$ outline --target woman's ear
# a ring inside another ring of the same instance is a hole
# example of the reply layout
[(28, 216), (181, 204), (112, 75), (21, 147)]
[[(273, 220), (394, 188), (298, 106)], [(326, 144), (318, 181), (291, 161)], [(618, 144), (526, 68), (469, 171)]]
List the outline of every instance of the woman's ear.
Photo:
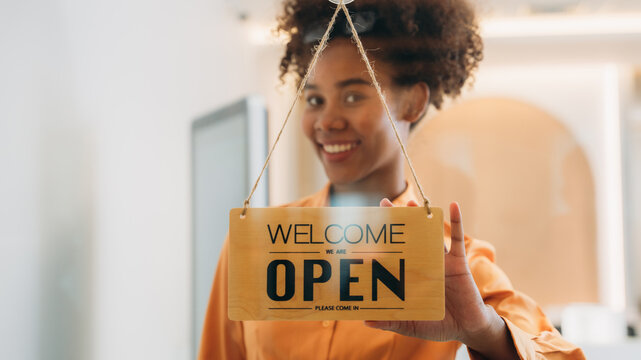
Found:
[(428, 85), (424, 82), (418, 82), (418, 83), (411, 85), (406, 91), (404, 95), (404, 108), (402, 116), (402, 119), (412, 123), (419, 121), (423, 116), (428, 108), (430, 97), (430, 91)]

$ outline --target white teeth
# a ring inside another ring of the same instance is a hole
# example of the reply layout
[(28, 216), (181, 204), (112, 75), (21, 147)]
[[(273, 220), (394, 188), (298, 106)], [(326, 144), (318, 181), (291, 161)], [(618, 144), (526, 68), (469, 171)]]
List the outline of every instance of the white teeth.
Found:
[(352, 143), (348, 144), (335, 144), (323, 145), (323, 149), (328, 153), (338, 153), (348, 151), (354, 148), (356, 145), (355, 143)]

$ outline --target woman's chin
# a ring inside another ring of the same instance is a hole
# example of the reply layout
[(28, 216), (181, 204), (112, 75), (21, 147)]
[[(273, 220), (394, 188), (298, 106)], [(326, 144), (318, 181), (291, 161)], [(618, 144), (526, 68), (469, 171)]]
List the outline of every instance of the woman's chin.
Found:
[(326, 175), (331, 183), (337, 185), (348, 185), (353, 184), (359, 182), (363, 178), (355, 168), (354, 163), (350, 161), (338, 162), (327, 161), (321, 157), (321, 161), (323, 165)]
[(338, 171), (335, 173), (330, 170), (329, 172), (327, 168), (326, 169), (326, 174), (330, 182), (335, 185), (348, 185), (353, 184), (359, 181), (359, 178), (356, 176), (343, 173), (345, 172), (340, 172)]

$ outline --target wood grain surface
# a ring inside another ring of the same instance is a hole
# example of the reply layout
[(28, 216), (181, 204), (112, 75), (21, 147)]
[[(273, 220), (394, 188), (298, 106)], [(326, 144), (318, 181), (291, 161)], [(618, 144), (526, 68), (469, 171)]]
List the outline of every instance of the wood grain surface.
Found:
[(444, 317), (443, 214), (440, 208), (432, 208), (433, 216), (429, 219), (424, 208), (330, 207), (324, 208), (250, 208), (244, 218), (239, 217), (243, 209), (230, 210), (229, 319), (236, 320), (440, 320)]

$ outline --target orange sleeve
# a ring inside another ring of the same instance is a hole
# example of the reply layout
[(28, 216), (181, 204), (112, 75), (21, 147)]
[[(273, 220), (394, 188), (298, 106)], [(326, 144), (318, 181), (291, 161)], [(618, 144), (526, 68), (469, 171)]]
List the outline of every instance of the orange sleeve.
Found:
[(223, 359), (230, 360), (245, 359), (245, 349), (243, 335), (243, 326), (242, 322), (229, 320), (228, 315), (228, 249), (229, 239), (227, 237), (223, 246), (215, 275), (203, 329), (198, 359), (201, 360), (218, 360)]
[[(518, 353), (521, 359), (585, 359), (582, 350), (575, 345), (565, 340), (558, 331), (554, 328), (535, 301), (526, 295), (515, 290), (506, 275), (494, 262), (494, 249), (489, 243), (478, 240), (470, 240), (467, 247), (467, 254), (471, 272), (483, 298), (485, 303), (493, 307), (499, 315), (504, 319)], [(477, 355), (470, 351), (470, 359), (478, 359)]]

